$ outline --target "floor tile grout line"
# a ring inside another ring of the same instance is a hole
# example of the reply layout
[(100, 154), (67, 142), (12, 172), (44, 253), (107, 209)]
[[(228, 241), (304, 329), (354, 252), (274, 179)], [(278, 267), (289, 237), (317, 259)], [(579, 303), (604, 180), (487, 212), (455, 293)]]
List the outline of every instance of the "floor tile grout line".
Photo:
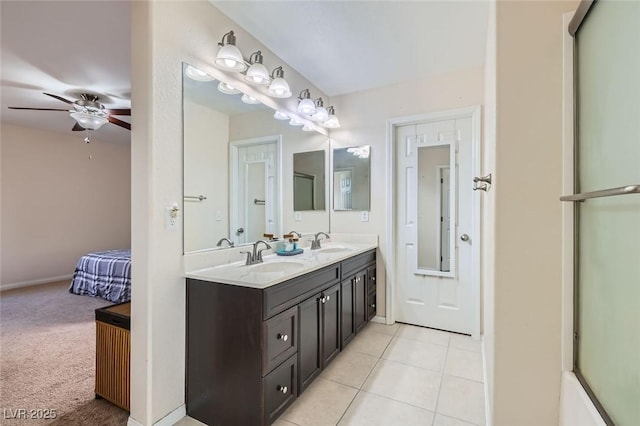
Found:
[(438, 413), (438, 407), (440, 400), (443, 382), (446, 368), (447, 368), (449, 352), (450, 347), (451, 339), (449, 339), (449, 344), (446, 351), (444, 364), (440, 377), (440, 383), (437, 395), (436, 402), (434, 409), (434, 414), (435, 412), (432, 422), (432, 426), (435, 424), (436, 417)]
[[(392, 336), (392, 337), (386, 345), (379, 356), (377, 358), (376, 362), (371, 369), (365, 378), (362, 384), (347, 407), (342, 414), (340, 418), (336, 424), (336, 426), (340, 423), (351, 406), (357, 397), (361, 392), (365, 392), (362, 388), (365, 384), (372, 373), (382, 358), (382, 356), (388, 347), (394, 339), (398, 331), (398, 329)], [(383, 332), (378, 334), (384, 334)]]

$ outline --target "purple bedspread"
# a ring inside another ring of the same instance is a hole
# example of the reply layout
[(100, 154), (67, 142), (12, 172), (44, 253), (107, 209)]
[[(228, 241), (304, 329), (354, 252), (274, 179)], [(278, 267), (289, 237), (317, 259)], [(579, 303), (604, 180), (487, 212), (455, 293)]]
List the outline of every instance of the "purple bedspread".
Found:
[(131, 249), (125, 250), (113, 250), (102, 252), (91, 253), (81, 257), (78, 261), (69, 291), (75, 294), (101, 297), (115, 303), (128, 302), (131, 298)]

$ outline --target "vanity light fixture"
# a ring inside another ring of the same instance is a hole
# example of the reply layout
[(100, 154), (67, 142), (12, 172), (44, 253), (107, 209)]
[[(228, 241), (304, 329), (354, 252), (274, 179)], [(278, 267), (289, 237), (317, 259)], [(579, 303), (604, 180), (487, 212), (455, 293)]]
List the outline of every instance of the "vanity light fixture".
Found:
[(330, 129), (334, 128), (338, 128), (341, 126), (339, 121), (336, 115), (335, 116), (335, 111), (333, 106), (330, 106), (326, 108), (329, 115), (327, 120), (322, 123), (323, 126)]
[(272, 80), (267, 92), (270, 96), (278, 98), (288, 98), (292, 96), (292, 93), (288, 84), (284, 78), (284, 72), (281, 65), (273, 70), (271, 76)]
[(312, 115), (316, 113), (316, 107), (314, 102), (310, 98), (310, 94), (309, 89), (305, 89), (300, 93), (299, 98), (299, 103), (297, 109), (298, 112), (305, 115)]
[(245, 76), (245, 80), (251, 84), (263, 86), (268, 86), (271, 82), (271, 78), (267, 69), (263, 64), (263, 57), (260, 51), (256, 51), (250, 56), (249, 61), (250, 65), (247, 71)]
[(280, 111), (276, 111), (274, 114), (274, 118), (278, 120), (287, 120), (289, 119), (289, 115), (286, 113)]
[(319, 98), (315, 100), (316, 113), (311, 116), (310, 118), (314, 121), (320, 122), (324, 122), (328, 120), (329, 116), (327, 109), (324, 108), (322, 98)]
[(202, 71), (190, 65), (188, 65), (185, 70), (185, 72), (186, 76), (195, 81), (204, 82), (214, 81), (215, 79), (209, 75)]
[[(233, 31), (230, 31), (223, 36), (221, 42), (217, 44), (220, 46), (215, 61), (215, 65), (220, 68), (227, 71), (243, 72), (248, 68), (239, 49), (235, 46), (236, 38)], [(226, 37), (226, 43), (224, 42)]]
[(348, 152), (355, 156), (359, 158), (363, 158), (364, 159), (369, 158), (370, 154), (370, 146), (358, 146), (360, 147), (356, 147), (348, 148), (347, 151)]
[(247, 94), (243, 94), (241, 98), (242, 102), (249, 104), (260, 104), (261, 102), (255, 98)]
[(241, 93), (240, 90), (239, 90), (232, 86), (227, 83), (221, 81), (217, 86), (219, 91), (226, 94), (236, 94)]

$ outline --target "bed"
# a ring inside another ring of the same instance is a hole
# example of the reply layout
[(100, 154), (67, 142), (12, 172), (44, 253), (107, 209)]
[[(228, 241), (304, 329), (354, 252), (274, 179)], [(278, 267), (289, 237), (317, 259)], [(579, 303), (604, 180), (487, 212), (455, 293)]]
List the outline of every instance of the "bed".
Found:
[(101, 297), (116, 304), (130, 301), (131, 297), (131, 249), (125, 250), (113, 250), (101, 252), (90, 253), (81, 257), (77, 264), (69, 290), (72, 293), (80, 295), (89, 295), (95, 297)]

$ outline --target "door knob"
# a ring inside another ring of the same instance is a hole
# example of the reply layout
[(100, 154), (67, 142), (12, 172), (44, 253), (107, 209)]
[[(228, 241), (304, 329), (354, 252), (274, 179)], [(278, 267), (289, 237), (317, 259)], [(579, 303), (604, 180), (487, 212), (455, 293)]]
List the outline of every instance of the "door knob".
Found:
[(469, 241), (470, 237), (466, 234), (462, 234), (460, 237), (461, 240), (465, 242)]

